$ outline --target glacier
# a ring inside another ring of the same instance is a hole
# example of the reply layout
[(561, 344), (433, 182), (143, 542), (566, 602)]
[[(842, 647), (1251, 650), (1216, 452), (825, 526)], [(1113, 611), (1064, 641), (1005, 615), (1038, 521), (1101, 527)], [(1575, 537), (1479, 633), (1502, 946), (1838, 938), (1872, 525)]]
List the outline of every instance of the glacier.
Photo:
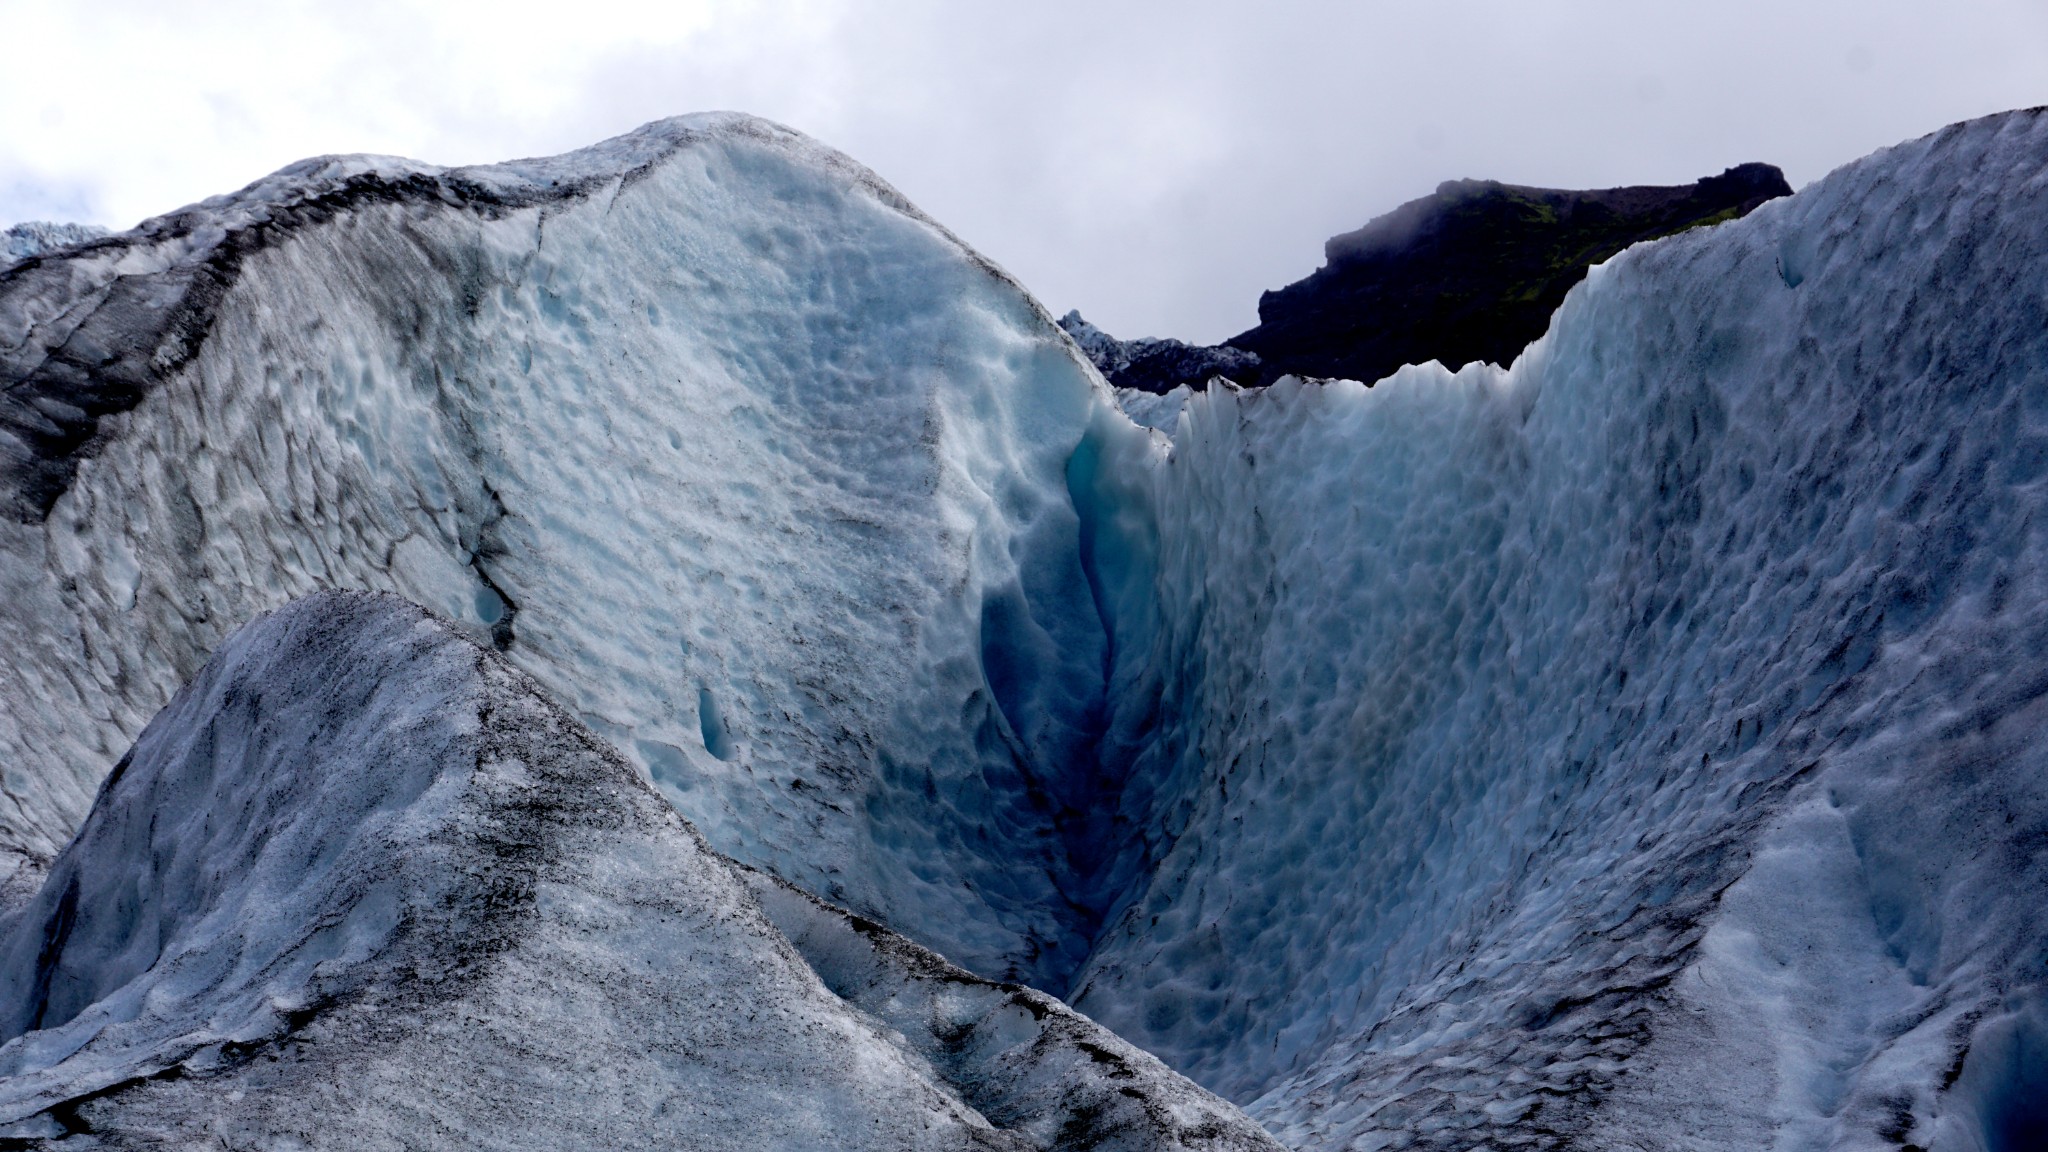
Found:
[[(982, 980), (977, 1019), (1031, 1017), (1047, 1045), (1098, 1023), (1246, 1111), (1289, 1147), (2024, 1149), (2048, 1139), (2048, 775), (2035, 739), (2048, 690), (2048, 563), (2038, 509), (2048, 458), (2048, 111), (1978, 119), (1873, 155), (1738, 220), (1638, 246), (1594, 269), (1515, 364), (1142, 396), (1112, 391), (1029, 292), (853, 162), (784, 128), (731, 113), (677, 119), (562, 158), (455, 170), (378, 157), (321, 158), (121, 235), (28, 256), (0, 274), (0, 845), (17, 975), (85, 860), (99, 782), (244, 622), (330, 588), (397, 593), (517, 669), (731, 860), (706, 873), (820, 982), (801, 1002), (884, 1037), (913, 1080), (985, 1118), (1047, 1116), (1041, 1096), (976, 1097), (990, 1070), (921, 1031), (954, 982)], [(0, 1044), (0, 1094), (28, 1101), (73, 1041), (163, 1054), (164, 1035), (116, 1018), (152, 977), (114, 957), (75, 1017)], [(192, 1090), (155, 1085), (111, 1097), (110, 1109)], [(1063, 1055), (1007, 1075), (1060, 1077)], [(679, 947), (678, 969), (720, 961)]]
[(111, 772), (94, 810), (0, 956), (0, 1133), (18, 1139), (88, 1137), (98, 1146), (416, 1148), (425, 1143), (502, 1148), (613, 1148), (652, 1140), (677, 1148), (1043, 1149), (1056, 1146), (1254, 1151), (1278, 1147), (1243, 1116), (1043, 994), (979, 980), (872, 926), (850, 942), (831, 938), (832, 912), (783, 913), (851, 994), (886, 986), (889, 1026), (830, 991), (765, 914), (749, 887), (609, 745), (554, 706), (532, 680), (395, 595), (329, 592), (304, 598), (237, 631)]
[(16, 266), (0, 314), (14, 374), (0, 428), (13, 436), (4, 544), (9, 597), (0, 745), (10, 800), (0, 839), (25, 859), (48, 859), (83, 815), (93, 782), (229, 630), (256, 613), (326, 586), (396, 591), (493, 642), (639, 765), (721, 849), (890, 923), (952, 926), (929, 942), (977, 970), (1049, 983), (1077, 964), (1092, 927), (1056, 883), (1065, 852), (1043, 813), (1087, 805), (1057, 766), (1081, 761), (1106, 643), (1080, 572), (1063, 469), (1102, 387), (1024, 292), (851, 162), (763, 121), (715, 116), (669, 123), (557, 161), (451, 173), (372, 157), (310, 162), (75, 257)]
[(0, 267), (36, 256), (83, 244), (108, 235), (110, 230), (94, 225), (40, 221), (29, 221), (0, 229)]
[(2048, 377), (2048, 115), (2033, 111), (1960, 126), (1864, 160), (1742, 222), (1641, 247), (1599, 269), (1512, 369), (1412, 367), (1374, 385), (1290, 383), (1257, 393), (1214, 388), (1187, 399), (1169, 450), (1152, 455), (1136, 613), (1115, 639), (1159, 717), (1137, 748), (1155, 852), (1076, 983), (1074, 1004), (1250, 1109), (1293, 1146), (1515, 1146), (2034, 1147), (2044, 1130), (2043, 966), (2048, 960), (2048, 769), (2039, 752), (2048, 567), (2039, 517)]

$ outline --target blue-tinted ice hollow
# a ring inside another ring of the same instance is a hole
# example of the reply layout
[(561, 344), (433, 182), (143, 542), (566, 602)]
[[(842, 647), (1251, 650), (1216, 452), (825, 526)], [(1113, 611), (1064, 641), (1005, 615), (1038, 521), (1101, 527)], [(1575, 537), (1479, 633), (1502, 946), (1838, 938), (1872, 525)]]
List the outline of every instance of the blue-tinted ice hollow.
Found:
[(475, 594), (475, 603), (478, 619), (487, 626), (499, 623), (505, 617), (506, 605), (502, 597), (494, 590), (488, 587), (480, 587)]
[(714, 757), (722, 761), (733, 760), (734, 751), (717, 703), (717, 699), (708, 687), (700, 687), (698, 693), (698, 711), (700, 730), (703, 746)]

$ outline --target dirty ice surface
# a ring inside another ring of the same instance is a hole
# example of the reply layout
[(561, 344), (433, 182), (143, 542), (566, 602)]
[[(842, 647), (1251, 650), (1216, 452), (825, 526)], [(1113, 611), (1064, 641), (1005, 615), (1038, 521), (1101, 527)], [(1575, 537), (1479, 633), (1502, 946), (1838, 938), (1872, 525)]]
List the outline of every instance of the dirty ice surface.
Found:
[[(1043, 994), (978, 980), (894, 935), (780, 887), (796, 905), (771, 922), (749, 883), (616, 754), (506, 662), (395, 596), (328, 592), (303, 599), (238, 631), (144, 732), (37, 896), (0, 938), (0, 1138), (96, 1146), (617, 1148), (1038, 1150), (1059, 1147), (1264, 1152), (1277, 1146), (1242, 1114)], [(777, 923), (819, 956), (815, 972)]]

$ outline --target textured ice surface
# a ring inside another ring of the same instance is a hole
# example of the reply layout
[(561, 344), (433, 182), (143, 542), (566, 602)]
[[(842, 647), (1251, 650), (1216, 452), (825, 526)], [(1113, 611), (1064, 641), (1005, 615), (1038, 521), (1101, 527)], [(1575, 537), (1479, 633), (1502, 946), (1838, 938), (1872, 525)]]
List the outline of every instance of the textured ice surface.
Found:
[(1241, 1113), (1165, 1068), (1158, 1061), (1043, 993), (1019, 986), (982, 981), (914, 943), (756, 870), (742, 874), (768, 915), (833, 992), (892, 1027), (971, 1106), (1002, 1129), (1027, 1137), (1039, 1146), (1078, 1149), (1278, 1149), (1272, 1139)]
[(0, 267), (9, 264), (107, 236), (107, 229), (90, 224), (30, 221), (0, 229)]
[(1118, 406), (1133, 422), (1143, 427), (1159, 429), (1171, 432), (1192, 393), (1185, 387), (1178, 386), (1164, 393), (1153, 393), (1130, 389), (1117, 389), (1115, 395)]
[(2043, 1134), (2043, 968), (2048, 956), (2048, 540), (2048, 115), (2031, 111), (1972, 123), (1878, 154), (1740, 222), (1636, 249), (1595, 272), (1513, 370), (1408, 368), (1375, 385), (1284, 383), (1261, 393), (1214, 389), (1190, 399), (1169, 451), (1132, 442), (1122, 458), (1152, 457), (1140, 611), (1116, 621), (1119, 666), (1156, 704), (1126, 810), (1150, 821), (1154, 856), (1082, 973), (1075, 1005), (1249, 1108), (1290, 1145), (2032, 1148)]
[(17, 516), (1, 526), (0, 843), (47, 860), (82, 816), (94, 782), (225, 633), (257, 612), (323, 586), (395, 590), (492, 642), (639, 764), (720, 849), (901, 927), (984, 973), (1056, 980), (1084, 955), (1092, 920), (1062, 890), (1066, 851), (1054, 818), (1087, 792), (1089, 715), (1100, 708), (1104, 637), (1080, 567), (1064, 465), (1106, 390), (1026, 293), (851, 162), (786, 130), (738, 115), (671, 120), (568, 158), (458, 171), (365, 157), (310, 161), (70, 258), (21, 267), (0, 283), (0, 365), (17, 381), (0, 407), (0, 492)]
[[(673, 121), (556, 161), (449, 171), (368, 158), (315, 161), (137, 231), (0, 272), (0, 651), (0, 830), (30, 879), (72, 831), (105, 768), (235, 624), (296, 594), (330, 586), (395, 589), (493, 645), (620, 750), (721, 850), (935, 948), (972, 971), (1047, 988), (1304, 1146), (2025, 1149), (2041, 1143), (2048, 1022), (2048, 769), (2041, 748), (2048, 646), (2048, 114), (1982, 119), (1879, 154), (1742, 220), (1634, 249), (1595, 271), (1512, 369), (1409, 367), (1387, 379), (1125, 400), (1136, 423), (1030, 297), (850, 162), (781, 129), (736, 116)], [(876, 1001), (818, 952), (827, 979), (883, 1020), (937, 995), (929, 982)], [(963, 1010), (978, 1035), (1002, 999), (982, 985)]]
[[(604, 743), (547, 700), (536, 683), (395, 596), (328, 593), (302, 600), (239, 631), (140, 737), (37, 897), (0, 942), (0, 1132), (20, 1138), (90, 1132), (93, 1146), (620, 1148), (1141, 1149), (1263, 1150), (1277, 1147), (1243, 1115), (1047, 997), (981, 981), (871, 925), (858, 937), (876, 1002), (882, 1021), (828, 991), (761, 911), (746, 882)], [(848, 918), (807, 903), (813, 919)]]

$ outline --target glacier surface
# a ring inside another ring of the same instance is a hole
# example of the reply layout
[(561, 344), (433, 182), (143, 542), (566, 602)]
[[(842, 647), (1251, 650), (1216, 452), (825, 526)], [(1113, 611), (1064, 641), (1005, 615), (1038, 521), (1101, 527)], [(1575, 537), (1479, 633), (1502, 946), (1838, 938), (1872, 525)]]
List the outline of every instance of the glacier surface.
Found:
[(1557, 1142), (1590, 1147), (2033, 1147), (2048, 1133), (2042, 1004), (2048, 945), (2048, 769), (2039, 738), (2048, 686), (2048, 540), (2041, 515), (2048, 447), (2048, 116), (2036, 110), (1959, 126), (1862, 161), (1742, 222), (1641, 247), (1596, 271), (1512, 369), (1410, 367), (1375, 385), (1286, 383), (1258, 393), (1215, 388), (1186, 400), (1170, 449), (1152, 452), (1133, 612), (1112, 628), (1128, 692), (1157, 702), (1132, 775), (1154, 853), (1076, 982), (1074, 1004), (1246, 1106), (1292, 1145), (1462, 1147)]
[(1243, 1115), (1043, 994), (977, 979), (881, 929), (819, 905), (781, 911), (838, 987), (830, 990), (762, 911), (750, 885), (603, 741), (553, 705), (535, 682), (396, 596), (324, 592), (241, 628), (147, 729), (106, 782), (90, 817), (0, 951), (0, 1136), (116, 1147), (351, 1148), (742, 1148), (1264, 1150), (1278, 1147)]
[(95, 225), (41, 221), (28, 221), (0, 229), (0, 267), (104, 237), (109, 234), (107, 229)]
[[(1632, 249), (1594, 271), (1512, 368), (1409, 366), (1385, 380), (1117, 396), (1028, 294), (854, 163), (777, 126), (726, 114), (665, 122), (576, 155), (470, 170), (360, 157), (306, 162), (230, 196), (0, 273), (0, 648), (0, 837), (25, 895), (84, 816), (97, 781), (236, 625), (295, 597), (330, 587), (397, 591), (497, 650), (618, 751), (722, 852), (835, 995), (882, 1022), (927, 1001), (869, 968), (884, 952), (919, 972), (955, 971), (911, 945), (861, 952), (862, 925), (887, 925), (974, 972), (1046, 989), (1247, 1110), (1292, 1147), (2032, 1148), (2048, 1133), (2048, 771), (2035, 739), (2048, 689), (2048, 561), (2040, 518), (2048, 451), (2048, 112), (1976, 120), (1877, 154), (1740, 220)], [(932, 1069), (959, 1055), (906, 1043)]]
[(932, 944), (979, 971), (1056, 984), (1083, 956), (1094, 924), (1062, 886), (1067, 853), (1052, 815), (1088, 808), (1090, 712), (1100, 709), (1105, 638), (1080, 568), (1064, 464), (1106, 393), (1073, 348), (1022, 290), (849, 161), (785, 130), (741, 116), (678, 120), (554, 161), (452, 171), (369, 157), (311, 161), (72, 258), (17, 266), (0, 298), (0, 343), (16, 382), (0, 407), (0, 454), (15, 522), (0, 527), (6, 586), (0, 753), (6, 784), (0, 841), (27, 859), (48, 859), (82, 816), (95, 780), (227, 632), (257, 612), (326, 586), (396, 591), (493, 642), (635, 761), (721, 849), (892, 924), (919, 924)]

